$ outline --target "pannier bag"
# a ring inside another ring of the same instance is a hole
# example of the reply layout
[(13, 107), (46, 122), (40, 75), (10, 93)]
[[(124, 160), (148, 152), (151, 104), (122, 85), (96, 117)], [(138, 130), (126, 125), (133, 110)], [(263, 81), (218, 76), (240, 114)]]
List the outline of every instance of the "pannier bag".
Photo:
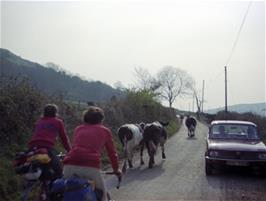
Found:
[(54, 181), (52, 185), (50, 197), (51, 200), (58, 201), (97, 201), (97, 199), (101, 198), (102, 194), (100, 191), (95, 189), (95, 183), (92, 181), (85, 179), (78, 178), (74, 177), (75, 178), (65, 179), (61, 178)]
[(32, 180), (38, 179), (41, 175), (42, 171), (42, 165), (44, 164), (48, 164), (51, 160), (52, 159), (48, 156), (48, 152), (47, 149), (43, 148), (38, 148), (40, 149), (33, 149), (29, 151), (22, 152), (18, 152), (16, 155), (14, 162), (13, 160), (13, 165), (15, 169), (16, 174), (18, 174), (22, 175), (25, 179)]

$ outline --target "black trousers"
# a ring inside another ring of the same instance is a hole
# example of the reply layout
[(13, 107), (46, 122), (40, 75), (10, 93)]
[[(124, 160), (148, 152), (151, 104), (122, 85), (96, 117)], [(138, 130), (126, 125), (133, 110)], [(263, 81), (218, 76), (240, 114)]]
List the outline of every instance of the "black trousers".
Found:
[(62, 166), (60, 160), (57, 156), (58, 153), (53, 149), (48, 149), (48, 154), (51, 159), (50, 166), (53, 170), (55, 174), (54, 173), (54, 177), (53, 179), (61, 178), (63, 176), (62, 171)]

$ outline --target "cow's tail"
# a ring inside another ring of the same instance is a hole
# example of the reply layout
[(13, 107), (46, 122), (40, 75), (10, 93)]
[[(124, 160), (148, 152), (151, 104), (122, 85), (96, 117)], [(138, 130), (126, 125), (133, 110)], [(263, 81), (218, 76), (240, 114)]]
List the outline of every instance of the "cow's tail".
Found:
[(149, 149), (150, 154), (155, 155), (156, 153), (156, 149), (157, 151), (156, 146), (152, 140), (151, 139), (148, 143)]
[(126, 173), (127, 166), (128, 152), (128, 141), (126, 137), (126, 135), (124, 135), (123, 140), (124, 147), (123, 148), (124, 160), (122, 170), (123, 173)]
[(126, 137), (127, 136), (124, 136), (123, 140), (124, 148), (123, 146), (124, 157), (127, 158), (128, 156), (128, 141)]

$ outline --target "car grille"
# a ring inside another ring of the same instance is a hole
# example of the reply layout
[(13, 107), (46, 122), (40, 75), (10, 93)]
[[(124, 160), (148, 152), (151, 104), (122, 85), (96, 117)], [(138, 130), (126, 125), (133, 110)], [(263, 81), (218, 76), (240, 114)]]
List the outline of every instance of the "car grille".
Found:
[(258, 159), (258, 153), (238, 151), (219, 151), (219, 158), (230, 159), (236, 159), (247, 160), (251, 160)]

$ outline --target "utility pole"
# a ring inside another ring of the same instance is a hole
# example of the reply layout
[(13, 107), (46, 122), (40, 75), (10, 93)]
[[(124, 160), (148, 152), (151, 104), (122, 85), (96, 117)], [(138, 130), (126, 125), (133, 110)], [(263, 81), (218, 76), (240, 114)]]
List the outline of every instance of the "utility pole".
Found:
[(225, 68), (225, 114), (229, 113), (228, 112), (227, 105), (227, 66), (223, 67)]
[(193, 97), (192, 102), (192, 112), (194, 112), (194, 97), (195, 99), (194, 95), (195, 96), (193, 92), (193, 96), (192, 99)]
[(201, 108), (202, 112), (203, 114), (203, 110), (204, 96), (204, 89), (205, 81), (203, 79), (202, 92), (202, 110)]

